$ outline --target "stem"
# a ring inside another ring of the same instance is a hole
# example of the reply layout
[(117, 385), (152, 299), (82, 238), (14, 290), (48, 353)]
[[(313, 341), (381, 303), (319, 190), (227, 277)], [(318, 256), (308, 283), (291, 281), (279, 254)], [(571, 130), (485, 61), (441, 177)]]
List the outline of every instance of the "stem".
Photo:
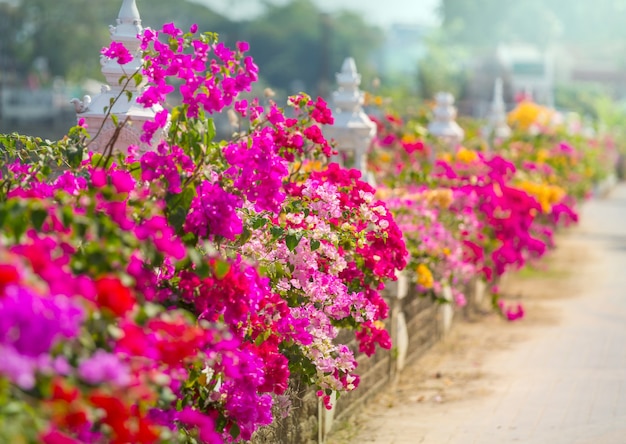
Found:
[[(119, 93), (114, 99), (113, 101), (107, 109), (102, 123), (99, 128), (94, 137), (90, 139), (86, 146), (87, 147), (100, 135), (106, 123), (112, 112), (112, 109), (117, 102), (118, 102), (122, 95), (128, 91), (127, 88), (134, 77), (140, 71), (141, 67), (134, 72), (132, 76), (127, 76), (126, 80), (122, 88)], [(124, 121), (124, 125), (127, 122), (128, 118)]]

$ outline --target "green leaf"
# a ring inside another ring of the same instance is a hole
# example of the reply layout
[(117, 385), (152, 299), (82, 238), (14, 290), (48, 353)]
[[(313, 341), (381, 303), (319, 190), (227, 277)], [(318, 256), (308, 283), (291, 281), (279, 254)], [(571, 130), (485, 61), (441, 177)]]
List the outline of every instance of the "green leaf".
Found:
[(185, 245), (190, 246), (195, 246), (198, 242), (198, 237), (193, 233), (185, 233), (181, 238), (181, 239)]
[(227, 275), (230, 270), (231, 266), (228, 262), (219, 260), (218, 259), (215, 263), (214, 267), (215, 275), (218, 279), (222, 279)]
[(116, 128), (119, 122), (119, 120), (117, 116), (118, 115), (113, 114), (110, 115), (112, 121), (115, 127), (116, 125)]
[(208, 141), (212, 141), (214, 138), (216, 134), (216, 127), (213, 119), (211, 118), (206, 121), (207, 134), (206, 138), (207, 136)]
[(202, 262), (196, 264), (196, 268), (195, 271), (198, 276), (202, 279), (209, 277), (211, 274), (211, 268), (206, 261), (200, 261)]
[(31, 221), (34, 227), (37, 231), (40, 231), (44, 222), (48, 215), (47, 211), (43, 209), (35, 209), (31, 211)]
[(244, 227), (241, 234), (239, 236), (238, 241), (240, 245), (242, 245), (246, 243), (252, 236), (252, 232), (246, 227)]
[(315, 251), (316, 250), (320, 247), (321, 244), (319, 240), (313, 239), (310, 241), (310, 245), (311, 251)]
[(294, 234), (290, 234), (286, 236), (285, 240), (286, 244), (289, 249), (289, 250), (293, 252), (298, 245), (300, 241), (301, 237), (301, 235), (299, 236)]
[(143, 76), (138, 72), (137, 72), (133, 75), (133, 79), (135, 83), (135, 86), (139, 86), (143, 80)]
[(68, 164), (73, 168), (77, 168), (81, 163), (83, 159), (84, 146), (80, 145), (73, 145), (68, 148), (65, 152), (65, 156)]
[(233, 439), (237, 439), (237, 438), (240, 434), (240, 429), (238, 425), (237, 424), (233, 422), (230, 431), (230, 433)]
[(273, 238), (273, 240), (277, 240), (279, 238), (283, 235), (285, 231), (283, 228), (276, 226), (275, 226), (270, 229), (270, 232)]
[(268, 220), (269, 219), (264, 218), (255, 219), (252, 225), (253, 229), (258, 229), (263, 227), (267, 224)]
[(102, 158), (103, 157), (101, 153), (94, 153), (92, 156), (91, 161), (91, 165), (94, 166), (98, 164)]
[(169, 193), (166, 195), (167, 215), (168, 221), (177, 233), (181, 230), (187, 217), (192, 200), (195, 196), (194, 188), (188, 187), (178, 194)]

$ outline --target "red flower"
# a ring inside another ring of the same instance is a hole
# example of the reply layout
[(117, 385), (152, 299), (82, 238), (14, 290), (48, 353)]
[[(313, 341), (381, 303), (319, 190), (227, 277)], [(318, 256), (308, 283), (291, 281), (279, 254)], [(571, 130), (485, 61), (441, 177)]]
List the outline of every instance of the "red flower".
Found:
[(171, 321), (166, 321), (159, 319), (153, 319), (148, 322), (147, 328), (155, 333), (155, 347), (158, 351), (160, 360), (171, 367), (178, 367), (188, 358), (197, 356), (198, 352), (204, 349), (209, 339), (209, 335), (206, 330), (199, 327), (187, 325), (182, 318), (178, 318)]
[[(76, 387), (66, 385), (60, 379), (52, 381), (52, 400), (54, 416), (54, 422), (59, 428), (76, 431), (88, 423), (88, 418), (86, 413), (78, 400), (80, 393)], [(55, 439), (61, 439), (58, 443), (64, 443), (66, 438), (58, 432), (52, 430), (45, 436), (49, 437), (49, 441), (43, 441), (46, 442), (56, 443)]]
[(112, 277), (103, 277), (95, 281), (97, 297), (96, 295), (96, 303), (101, 307), (107, 308), (117, 316), (121, 317), (133, 308), (135, 303), (135, 299), (130, 290), (122, 284), (118, 278)]
[(40, 436), (40, 439), (43, 444), (79, 444), (79, 441), (72, 438), (56, 430), (53, 429)]
[(19, 282), (20, 277), (16, 267), (8, 264), (0, 264), (0, 293), (4, 292), (4, 290), (8, 285), (13, 284)]
[(125, 405), (121, 400), (116, 397), (103, 394), (95, 394), (90, 397), (91, 404), (105, 411), (105, 416), (102, 420), (103, 423), (108, 425), (113, 431), (113, 438), (110, 442), (115, 444), (138, 443), (152, 443), (157, 441), (158, 435), (152, 428), (152, 423), (146, 418), (141, 416), (139, 409)]

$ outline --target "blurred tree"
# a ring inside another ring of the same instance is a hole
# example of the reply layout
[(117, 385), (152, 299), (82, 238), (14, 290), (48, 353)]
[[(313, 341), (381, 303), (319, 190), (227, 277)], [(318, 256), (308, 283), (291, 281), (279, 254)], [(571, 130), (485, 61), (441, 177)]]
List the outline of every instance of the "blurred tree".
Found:
[(441, 16), (446, 35), (449, 39), (466, 44), (481, 46), (492, 46), (496, 44), (507, 8), (508, 3), (501, 0), (441, 0), (439, 12)]
[[(16, 29), (7, 32), (5, 28), (2, 32), (9, 35), (9, 47), (16, 49), (18, 65), (17, 69), (23, 76), (33, 69), (34, 60), (46, 60), (50, 77), (60, 76), (73, 80), (83, 80), (89, 77), (100, 78), (99, 52), (101, 48), (110, 42), (108, 25), (114, 24), (122, 1), (62, 0), (22, 0), (11, 12), (14, 17), (9, 23)], [(158, 0), (138, 0), (137, 4), (141, 13), (143, 26), (156, 28), (167, 22), (175, 22), (179, 26), (187, 28), (193, 23), (198, 23), (201, 28), (230, 34), (234, 26), (230, 21), (203, 6), (184, 1)], [(6, 10), (8, 5), (0, 4)]]
[(114, 16), (115, 7), (113, 2), (98, 2), (94, 4), (86, 0), (56, 0), (52, 3), (48, 0), (21, 0), (19, 7), (21, 21), (19, 34), (16, 38), (20, 48), (21, 62), (20, 71), (25, 74), (33, 69), (33, 61), (38, 60), (46, 60), (48, 73), (52, 76), (62, 76), (77, 79), (95, 76), (99, 70), (98, 52), (108, 39), (108, 30), (101, 18)]
[[(559, 85), (555, 90), (555, 105), (558, 109), (567, 110), (573, 110), (585, 117), (589, 117), (595, 120), (601, 119), (606, 124), (614, 126), (615, 122), (611, 121), (610, 113), (608, 111), (612, 108), (606, 104), (611, 102), (611, 92), (606, 86), (597, 84), (589, 84), (587, 85)], [(620, 123), (623, 127), (623, 119)]]
[[(184, 29), (195, 23), (203, 30), (217, 32), (225, 43), (232, 45), (239, 39), (251, 42), (251, 52), (260, 67), (260, 74), (269, 86), (291, 92), (298, 90), (316, 91), (324, 81), (327, 92), (344, 58), (350, 56), (356, 59), (360, 70), (367, 72), (368, 57), (383, 39), (382, 30), (366, 24), (360, 15), (346, 11), (332, 15), (322, 14), (311, 0), (292, 0), (280, 4), (267, 0), (262, 0), (264, 11), (260, 17), (236, 23), (200, 4), (188, 1), (156, 0), (137, 0), (144, 27), (158, 28), (169, 21)], [(19, 0), (17, 6), (10, 9), (0, 1), (0, 13), (10, 13), (9, 25), (1, 30), (3, 52), (12, 54), (18, 65), (16, 69), (23, 78), (38, 66), (46, 66), (51, 78), (59, 76), (78, 81), (88, 78), (101, 79), (99, 59), (100, 49), (109, 43), (108, 24), (114, 25), (122, 0), (95, 1), (91, 0)]]
[(443, 91), (452, 93), (458, 100), (466, 86), (469, 73), (467, 69), (468, 55), (460, 46), (447, 43), (441, 34), (436, 34), (427, 40), (428, 51), (426, 56), (418, 62), (418, 78), (419, 92), (421, 97), (427, 100), (433, 99), (436, 93)]
[(370, 58), (375, 50), (380, 48), (385, 39), (385, 35), (382, 29), (366, 24), (362, 16), (352, 11), (340, 11), (332, 17), (332, 35), (330, 65), (333, 77), (330, 81), (334, 83), (334, 74), (339, 71), (344, 59), (348, 57), (353, 57), (357, 63), (357, 67), (363, 78), (363, 85), (369, 84), (375, 78), (376, 74), (375, 69), (369, 64)]
[[(233, 42), (238, 39), (238, 27), (236, 23), (206, 7), (188, 0), (183, 1), (179, 0), (174, 1), (170, 0), (137, 0), (137, 4), (142, 18), (142, 23), (143, 27), (160, 28), (163, 24), (173, 22), (180, 28), (186, 30), (193, 24), (197, 24), (201, 32), (209, 31), (218, 33), (223, 41)], [(121, 2), (117, 0), (118, 4), (117, 10)]]
[(13, 5), (6, 3), (0, 3), (0, 83), (4, 82), (8, 82), (17, 77), (18, 67), (20, 56), (20, 47), (19, 43), (22, 19), (21, 11)]
[(344, 58), (349, 56), (354, 57), (360, 70), (366, 69), (368, 56), (382, 41), (383, 35), (380, 29), (367, 25), (360, 15), (346, 11), (333, 15), (322, 14), (311, 0), (293, 0), (286, 4), (279, 5), (267, 2), (265, 11), (257, 18), (241, 25), (242, 37), (251, 43), (251, 52), (260, 68), (260, 72), (269, 84), (277, 88), (285, 89), (289, 94), (301, 90), (327, 92), (327, 87), (324, 82), (334, 83), (333, 74), (339, 70)]

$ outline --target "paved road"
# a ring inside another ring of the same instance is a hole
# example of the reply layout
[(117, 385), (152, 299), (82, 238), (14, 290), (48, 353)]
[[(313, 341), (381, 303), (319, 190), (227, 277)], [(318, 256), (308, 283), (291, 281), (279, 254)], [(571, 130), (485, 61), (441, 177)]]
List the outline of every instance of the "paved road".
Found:
[(398, 444), (496, 444), (519, 443), (546, 444), (626, 444), (626, 185), (619, 184), (606, 199), (589, 201), (582, 210), (582, 223), (568, 237), (569, 241), (583, 244), (592, 251), (583, 268), (578, 260), (573, 274), (565, 279), (571, 279), (578, 296), (551, 300), (546, 307), (557, 313), (558, 321), (548, 325), (533, 326), (530, 318), (530, 336), (507, 350), (495, 350), (482, 365), (482, 369), (494, 382), (485, 396), (470, 397), (454, 402), (434, 403), (402, 402), (390, 408), (379, 408), (370, 414), (351, 443)]

